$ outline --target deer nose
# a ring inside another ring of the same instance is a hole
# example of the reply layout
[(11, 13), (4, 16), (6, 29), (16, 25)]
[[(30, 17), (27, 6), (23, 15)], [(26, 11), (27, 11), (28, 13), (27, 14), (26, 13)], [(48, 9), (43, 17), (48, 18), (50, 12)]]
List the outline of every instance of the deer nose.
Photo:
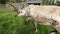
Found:
[(19, 14), (18, 16), (20, 16)]

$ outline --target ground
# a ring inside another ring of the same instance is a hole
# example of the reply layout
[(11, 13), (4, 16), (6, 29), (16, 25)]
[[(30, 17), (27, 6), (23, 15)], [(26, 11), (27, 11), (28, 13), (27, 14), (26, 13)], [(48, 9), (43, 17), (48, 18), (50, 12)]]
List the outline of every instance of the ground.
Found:
[(27, 23), (25, 28), (24, 26), (25, 20), (25, 16), (18, 17), (17, 15), (18, 15), (16, 12), (5, 7), (6, 8), (0, 8), (0, 34), (50, 34), (48, 33), (54, 29), (50, 26), (40, 25), (38, 23), (38, 30), (40, 30), (36, 33), (34, 33), (34, 24), (33, 20), (31, 20), (28, 22)]

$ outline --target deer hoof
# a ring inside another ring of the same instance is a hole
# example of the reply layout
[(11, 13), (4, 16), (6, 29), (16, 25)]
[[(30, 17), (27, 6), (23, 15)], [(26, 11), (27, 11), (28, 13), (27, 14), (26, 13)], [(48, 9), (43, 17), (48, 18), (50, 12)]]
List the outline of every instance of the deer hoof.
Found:
[(34, 31), (37, 32), (38, 32), (38, 30)]

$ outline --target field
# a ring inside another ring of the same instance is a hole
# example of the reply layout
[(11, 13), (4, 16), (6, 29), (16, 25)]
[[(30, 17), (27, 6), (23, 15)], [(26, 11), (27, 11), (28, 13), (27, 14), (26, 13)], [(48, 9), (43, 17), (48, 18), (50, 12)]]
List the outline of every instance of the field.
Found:
[(33, 20), (28, 20), (30, 21), (26, 23), (26, 27), (24, 27), (24, 23), (27, 22), (25, 20), (25, 16), (18, 17), (17, 15), (18, 15), (15, 11), (5, 8), (1, 8), (0, 11), (0, 34), (50, 34), (48, 33), (54, 29), (50, 26), (43, 25), (39, 25), (38, 23), (38, 30), (40, 30), (36, 33), (34, 33), (34, 24)]

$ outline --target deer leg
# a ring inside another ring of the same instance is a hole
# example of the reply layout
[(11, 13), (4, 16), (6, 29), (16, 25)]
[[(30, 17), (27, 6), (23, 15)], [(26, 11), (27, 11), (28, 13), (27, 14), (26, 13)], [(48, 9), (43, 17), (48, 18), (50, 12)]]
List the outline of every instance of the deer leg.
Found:
[(31, 18), (27, 16), (26, 19), (25, 24), (24, 22), (24, 27), (26, 27), (27, 21), (28, 23)]
[(56, 25), (55, 27), (58, 33), (59, 34), (60, 34), (60, 25)]
[(49, 32), (51, 33), (48, 34), (56, 34), (57, 30), (55, 29)]
[(37, 26), (37, 22), (34, 22), (35, 32), (38, 32)]
[(48, 33), (51, 34), (57, 34), (54, 32), (50, 32), (52, 33)]
[(24, 23), (24, 27), (26, 27), (26, 20)]

